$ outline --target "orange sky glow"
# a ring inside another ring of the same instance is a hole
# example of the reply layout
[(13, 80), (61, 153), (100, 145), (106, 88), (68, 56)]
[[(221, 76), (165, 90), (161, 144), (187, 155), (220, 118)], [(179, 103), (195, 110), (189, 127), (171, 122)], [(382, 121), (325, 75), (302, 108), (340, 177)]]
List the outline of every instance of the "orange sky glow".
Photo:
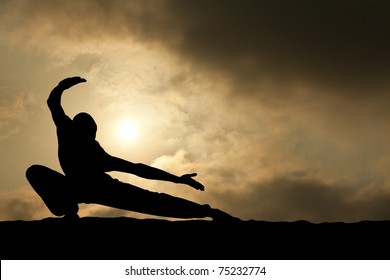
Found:
[[(154, 191), (163, 192), (217, 207), (243, 219), (278, 221), (308, 220), (313, 222), (336, 221), (384, 220), (390, 218), (390, 93), (390, 42), (387, 35), (390, 25), (389, 8), (384, 1), (215, 1), (178, 1), (174, 0), (136, 1), (104, 1), (11, 0), (0, 2), (0, 151), (1, 157), (0, 220), (40, 219), (51, 215), (25, 178), (25, 171), (31, 164), (42, 164), (62, 172), (58, 161), (55, 128), (45, 101), (51, 90), (64, 77), (80, 76), (88, 81), (64, 93), (62, 105), (71, 118), (80, 111), (91, 113), (98, 125), (97, 139), (107, 152), (133, 162), (143, 162), (179, 175), (196, 172), (206, 189), (203, 193), (181, 185), (145, 180), (128, 174), (112, 173), (119, 179)], [(83, 205), (80, 214), (84, 216), (124, 216), (139, 217), (143, 215), (95, 205)]]

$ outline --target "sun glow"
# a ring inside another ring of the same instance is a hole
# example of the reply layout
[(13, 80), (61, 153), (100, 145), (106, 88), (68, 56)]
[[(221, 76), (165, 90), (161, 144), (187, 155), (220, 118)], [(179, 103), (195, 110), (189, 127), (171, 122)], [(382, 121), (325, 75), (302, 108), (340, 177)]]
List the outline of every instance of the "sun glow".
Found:
[(139, 130), (137, 126), (134, 124), (133, 123), (124, 121), (124, 122), (119, 123), (117, 127), (117, 134), (119, 139), (126, 142), (127, 141), (131, 141), (137, 138), (139, 134)]

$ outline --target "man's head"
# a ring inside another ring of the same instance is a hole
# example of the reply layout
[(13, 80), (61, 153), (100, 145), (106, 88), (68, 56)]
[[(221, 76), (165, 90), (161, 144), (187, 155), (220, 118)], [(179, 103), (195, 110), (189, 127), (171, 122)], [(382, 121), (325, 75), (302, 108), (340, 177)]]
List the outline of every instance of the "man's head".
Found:
[(78, 135), (87, 140), (94, 140), (96, 136), (97, 128), (97, 126), (92, 116), (87, 113), (83, 112), (81, 112), (74, 117), (73, 120), (74, 127)]

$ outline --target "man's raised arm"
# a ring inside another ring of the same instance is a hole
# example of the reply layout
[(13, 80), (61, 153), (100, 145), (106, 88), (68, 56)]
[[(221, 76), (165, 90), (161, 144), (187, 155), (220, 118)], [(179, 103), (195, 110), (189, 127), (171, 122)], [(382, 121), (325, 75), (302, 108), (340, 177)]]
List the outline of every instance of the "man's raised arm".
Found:
[(87, 81), (83, 78), (79, 77), (71, 77), (63, 80), (52, 90), (47, 101), (48, 106), (52, 114), (53, 119), (56, 125), (60, 123), (62, 118), (66, 116), (64, 111), (61, 105), (61, 99), (63, 91), (75, 85)]

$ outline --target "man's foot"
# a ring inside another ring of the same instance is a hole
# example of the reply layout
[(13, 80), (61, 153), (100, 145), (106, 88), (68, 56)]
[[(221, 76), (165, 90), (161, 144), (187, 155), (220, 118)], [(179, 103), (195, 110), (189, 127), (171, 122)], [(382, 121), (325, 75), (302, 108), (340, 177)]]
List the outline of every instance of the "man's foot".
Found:
[(216, 209), (212, 208), (210, 217), (216, 222), (229, 222), (227, 223), (234, 222), (241, 222), (242, 220), (240, 218), (234, 217), (229, 214), (218, 209)]

